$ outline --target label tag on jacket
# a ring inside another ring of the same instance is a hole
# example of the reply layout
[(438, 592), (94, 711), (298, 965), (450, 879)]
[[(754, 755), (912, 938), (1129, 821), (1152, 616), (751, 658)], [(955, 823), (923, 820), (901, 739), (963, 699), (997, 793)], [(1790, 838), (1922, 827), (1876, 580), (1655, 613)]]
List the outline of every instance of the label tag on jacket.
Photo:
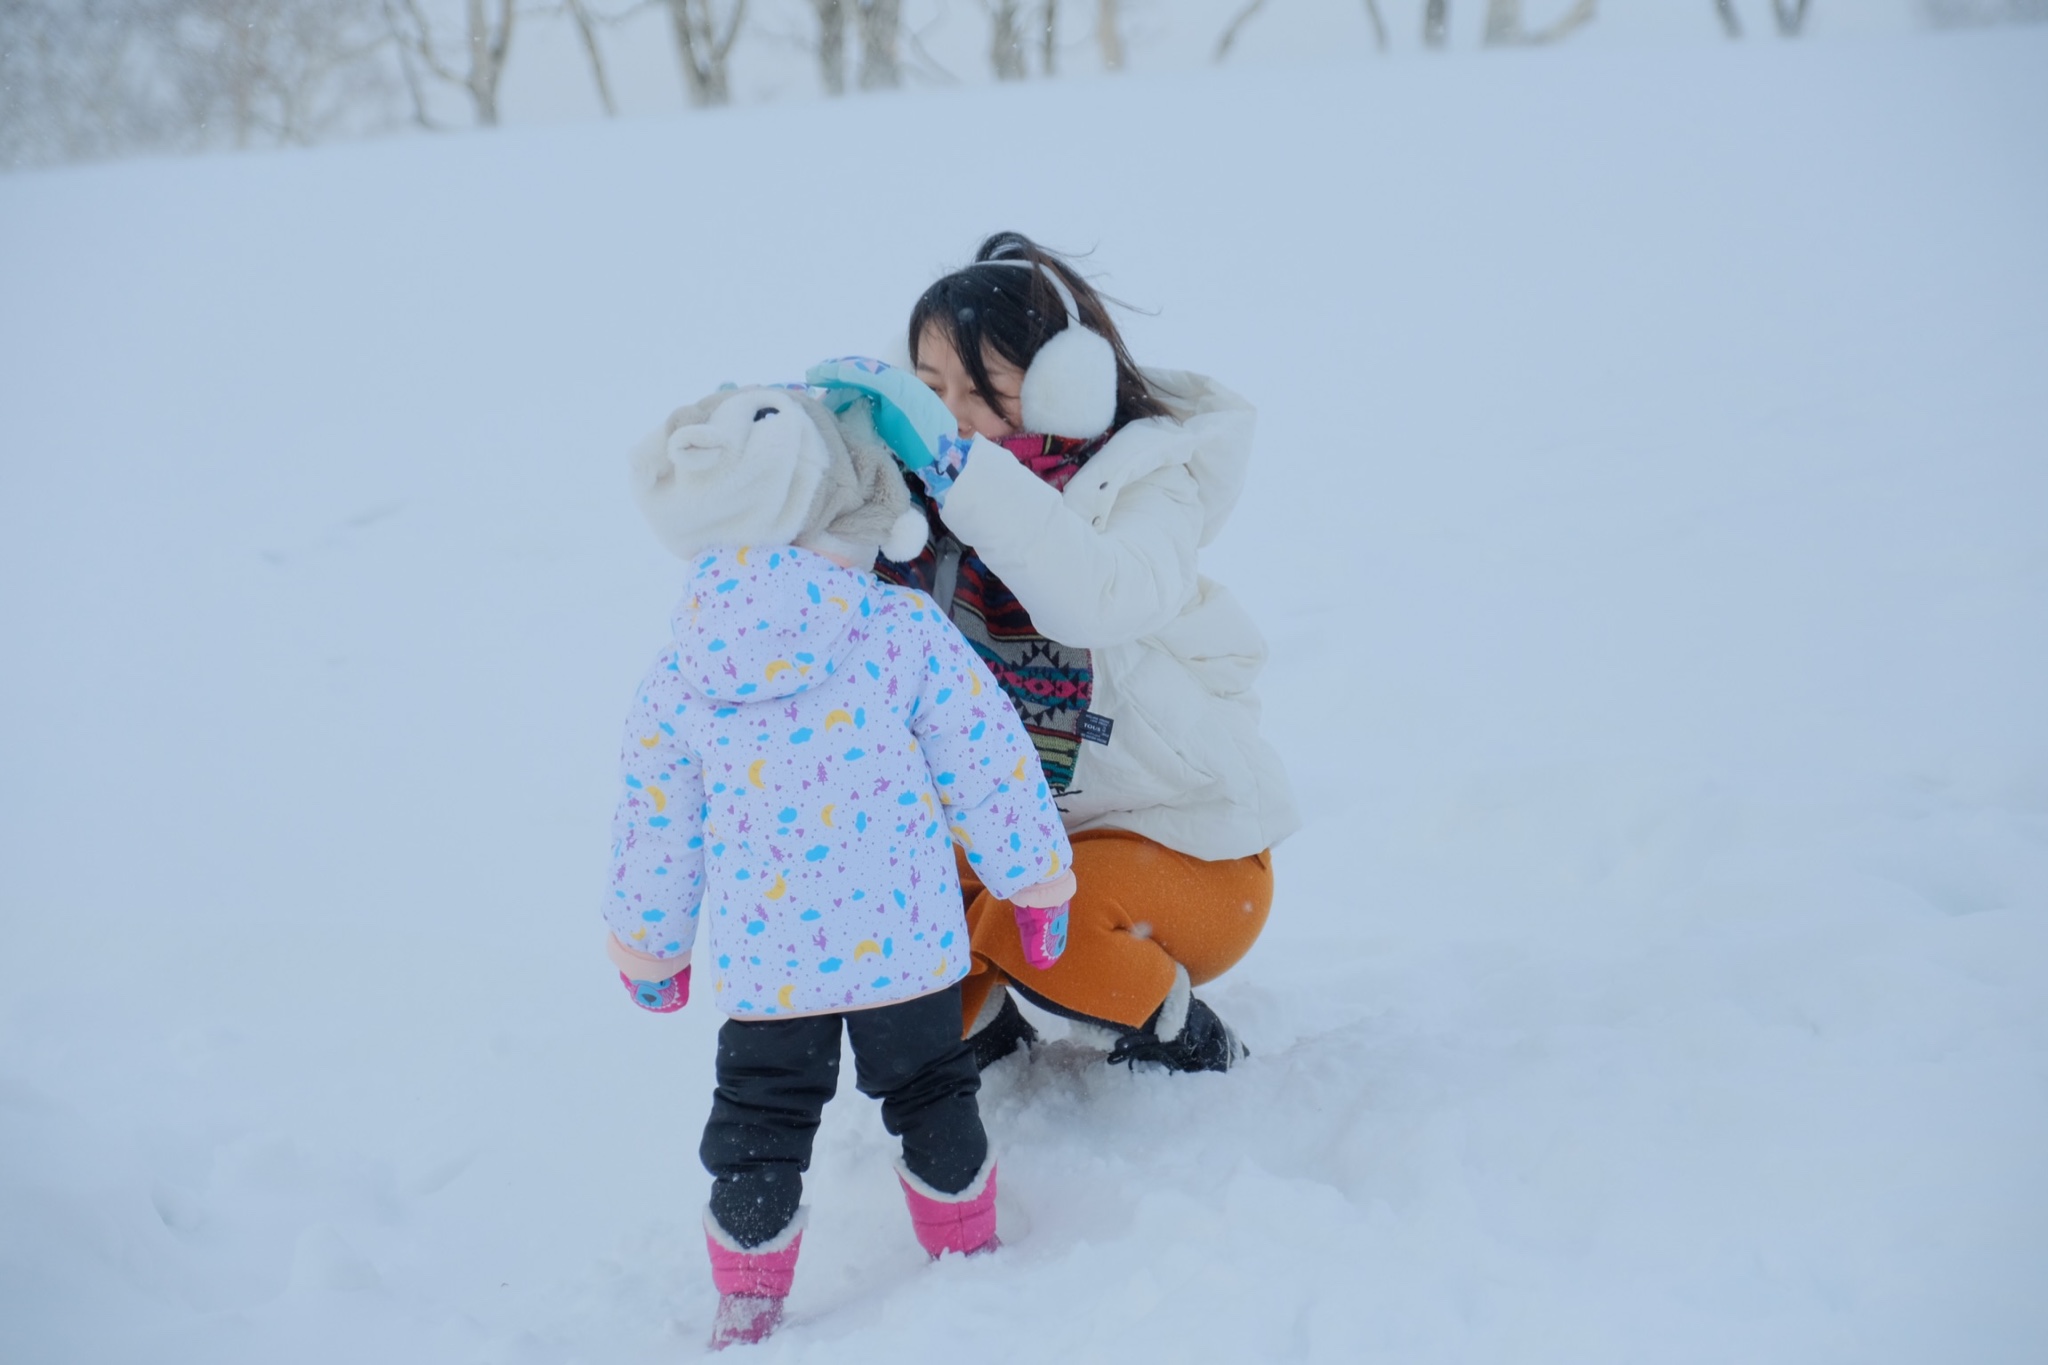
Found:
[(1080, 736), (1083, 740), (1107, 746), (1110, 742), (1113, 725), (1113, 719), (1091, 712), (1083, 714), (1080, 723)]

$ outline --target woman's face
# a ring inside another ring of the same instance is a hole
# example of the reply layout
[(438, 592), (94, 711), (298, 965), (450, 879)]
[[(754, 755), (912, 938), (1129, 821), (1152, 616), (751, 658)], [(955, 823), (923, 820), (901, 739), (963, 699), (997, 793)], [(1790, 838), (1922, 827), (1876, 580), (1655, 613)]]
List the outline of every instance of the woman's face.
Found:
[(991, 383), (1002, 400), (1000, 411), (990, 407), (977, 392), (950, 340), (935, 323), (922, 332), (917, 348), (916, 375), (939, 395), (958, 423), (958, 436), (964, 440), (977, 433), (995, 442), (1016, 434), (1023, 371), (991, 351), (984, 351), (984, 361)]

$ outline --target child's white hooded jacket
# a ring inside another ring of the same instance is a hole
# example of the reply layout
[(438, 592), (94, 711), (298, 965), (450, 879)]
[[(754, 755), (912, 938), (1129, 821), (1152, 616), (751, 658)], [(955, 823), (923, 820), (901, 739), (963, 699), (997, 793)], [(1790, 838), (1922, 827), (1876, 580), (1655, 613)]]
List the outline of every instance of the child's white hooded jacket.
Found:
[(968, 974), (970, 950), (952, 846), (956, 837), (987, 887), (1002, 897), (1060, 874), (1072, 854), (1029, 740), (1009, 703), (962, 638), (925, 597), (799, 549), (776, 547), (706, 552), (673, 621), (675, 640), (644, 679), (627, 725), (606, 919), (615, 938), (635, 954), (687, 962), (703, 917), (715, 999), (734, 1018), (777, 1017), (868, 1008), (941, 990)]

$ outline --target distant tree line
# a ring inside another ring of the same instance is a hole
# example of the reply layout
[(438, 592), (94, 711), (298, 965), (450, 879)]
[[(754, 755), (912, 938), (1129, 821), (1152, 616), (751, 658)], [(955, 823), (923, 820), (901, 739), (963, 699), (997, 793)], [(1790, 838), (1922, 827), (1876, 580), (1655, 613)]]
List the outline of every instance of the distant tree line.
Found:
[(0, 0), (0, 162), (13, 165), (99, 158), (134, 152), (313, 142), (359, 120), (363, 109), (381, 103), (391, 76), (374, 0)]
[[(1485, 0), (1482, 42), (1484, 46), (1531, 46), (1557, 42), (1595, 19), (1599, 0), (1569, 0), (1547, 22), (1533, 27), (1525, 20), (1523, 0)], [(1425, 47), (1442, 48), (1448, 44), (1451, 0), (1422, 0), (1421, 39)], [(1214, 52), (1218, 62), (1227, 58), (1241, 31), (1267, 8), (1272, 0), (1247, 0), (1223, 29)], [(1797, 37), (1803, 29), (1811, 0), (1769, 0), (1780, 35)], [(1388, 31), (1377, 0), (1361, 0), (1378, 49), (1384, 53), (1389, 47)], [(1744, 32), (1733, 0), (1711, 0), (1725, 35), (1738, 39)], [(1984, 3), (1984, 0), (1925, 0), (1928, 5)], [(2048, 0), (2000, 0), (2016, 4), (2048, 4)]]
[[(911, 78), (952, 79), (925, 51), (899, 0), (235, 0), (0, 0), (0, 166), (37, 165), (142, 153), (307, 143), (402, 125), (443, 127), (451, 105), (477, 126), (497, 124), (502, 80), (522, 29), (533, 24), (568, 25), (578, 38), (601, 109), (618, 112), (605, 52), (607, 33), (652, 11), (665, 11), (685, 99), (698, 108), (730, 102), (732, 54), (747, 37), (795, 40), (811, 53), (826, 95), (894, 88)], [(1056, 75), (1064, 56), (1090, 46), (1106, 71), (1126, 67), (1128, 7), (1157, 0), (970, 0), (986, 23), (989, 73), (1004, 81)], [(1558, 42), (1594, 20), (1599, 0), (1536, 0), (1545, 21), (1530, 23), (1522, 0), (1484, 0), (1482, 42), (1490, 47)], [(2048, 0), (1918, 0), (1931, 23), (1953, 24), (2048, 17)], [(1744, 35), (1740, 7), (1768, 13), (1779, 35), (1799, 35), (1811, 0), (1696, 0), (1711, 5), (1729, 38)], [(1231, 12), (1213, 47), (1214, 60), (1224, 61), (1249, 25), (1290, 0), (1250, 0)], [(1446, 45), (1452, 0), (1418, 0), (1422, 45)], [(1361, 0), (1359, 11), (1381, 52), (1390, 46), (1381, 0)], [(969, 7), (969, 0), (923, 0), (926, 13)]]

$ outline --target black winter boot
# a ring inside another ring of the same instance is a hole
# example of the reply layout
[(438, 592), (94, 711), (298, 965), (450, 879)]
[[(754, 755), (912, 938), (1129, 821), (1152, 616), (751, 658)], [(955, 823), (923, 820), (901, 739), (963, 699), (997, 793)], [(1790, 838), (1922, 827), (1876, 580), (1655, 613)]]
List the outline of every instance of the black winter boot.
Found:
[(1013, 996), (1001, 986), (1002, 1002), (994, 1017), (967, 1038), (978, 1070), (986, 1070), (989, 1066), (1023, 1047), (1035, 1046), (1040, 1039), (1038, 1032), (1022, 1014)]
[(1158, 1013), (1143, 1028), (1125, 1032), (1106, 1058), (1110, 1064), (1156, 1063), (1176, 1072), (1226, 1071), (1249, 1054), (1247, 1048), (1206, 1003), (1189, 995), (1183, 1025), (1173, 1037), (1163, 1040), (1157, 1035)]

